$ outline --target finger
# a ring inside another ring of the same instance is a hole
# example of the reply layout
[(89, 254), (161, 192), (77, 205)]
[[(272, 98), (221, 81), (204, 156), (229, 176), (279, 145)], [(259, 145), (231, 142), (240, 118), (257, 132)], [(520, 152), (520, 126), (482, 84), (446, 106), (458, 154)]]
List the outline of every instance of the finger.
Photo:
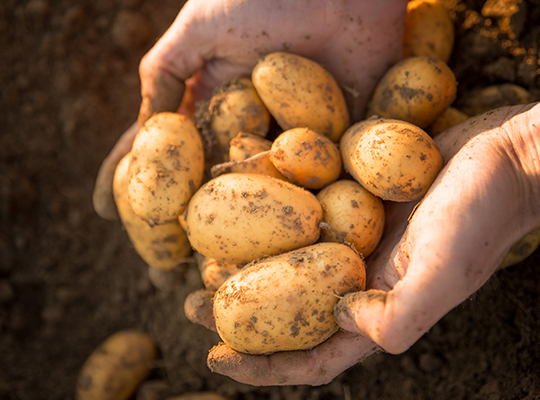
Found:
[(214, 292), (206, 290), (197, 290), (197, 291), (190, 293), (187, 297), (184, 304), (185, 315), (191, 322), (202, 325), (208, 329), (216, 332), (215, 321), (213, 315), (213, 310), (212, 308)]
[(124, 132), (111, 151), (102, 163), (98, 172), (93, 193), (93, 203), (94, 209), (99, 216), (107, 220), (118, 220), (118, 215), (113, 195), (113, 183), (114, 175), (117, 165), (120, 161), (131, 149), (134, 140), (139, 130), (138, 124), (134, 123)]
[(253, 355), (237, 352), (233, 350), (223, 343), (211, 349), (208, 358), (208, 365), (211, 371), (228, 376), (239, 382), (259, 386), (296, 385), (321, 385), (329, 382), (343, 371), (378, 351), (378, 347), (368, 338), (360, 335), (339, 331), (325, 342), (310, 350), (281, 352), (270, 355)]
[[(366, 334), (388, 352), (399, 353), (406, 350), (445, 314), (482, 286), (497, 268), (510, 246), (538, 223), (537, 218), (528, 203), (519, 194), (531, 192), (521, 180), (516, 178), (516, 170), (508, 137), (508, 110), (503, 110), (501, 114), (493, 114), (505, 124), (495, 128), (491, 122), (481, 128), (481, 120), (472, 121), (473, 127), (466, 145), (452, 157), (414, 214), (407, 229), (385, 266), (397, 272), (399, 279), (388, 293), (379, 291), (351, 294), (342, 299), (336, 308), (336, 320), (343, 329)], [(452, 145), (442, 149), (447, 156), (456, 150)]]

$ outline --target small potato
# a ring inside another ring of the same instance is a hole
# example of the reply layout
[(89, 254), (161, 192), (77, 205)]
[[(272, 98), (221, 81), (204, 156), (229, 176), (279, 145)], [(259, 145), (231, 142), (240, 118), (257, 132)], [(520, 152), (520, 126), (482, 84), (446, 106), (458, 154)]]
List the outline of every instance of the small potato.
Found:
[(433, 137), (441, 133), (447, 129), (460, 123), (468, 119), (469, 116), (455, 108), (450, 106), (437, 117), (433, 123), (426, 128), (426, 132)]
[(499, 267), (499, 269), (503, 269), (516, 264), (524, 260), (532, 254), (540, 245), (540, 228), (537, 228), (528, 234), (513, 245), (508, 252)]
[(505, 83), (507, 84), (493, 85), (480, 89), (474, 90), (461, 97), (457, 106), (461, 111), (471, 116), (479, 115), (500, 107), (532, 103), (533, 97), (531, 93), (523, 87), (513, 84)]
[(180, 225), (178, 219), (166, 224), (151, 226), (145, 221), (135, 214), (128, 199), (128, 172), (131, 153), (129, 153), (119, 163), (116, 170), (113, 183), (113, 193), (118, 212), (123, 225), (127, 232), (132, 244), (137, 252), (146, 263), (153, 268), (165, 270), (170, 270), (181, 263), (184, 259), (192, 254), (192, 249), (185, 232)]
[(402, 60), (389, 69), (376, 86), (371, 102), (371, 113), (376, 116), (402, 120), (414, 124), (423, 129), (430, 125), (440, 113), (452, 104), (456, 97), (457, 83), (454, 75), (450, 68), (443, 62), (431, 56), (412, 57)]
[(433, 140), (426, 132), (414, 125), (403, 121), (388, 119), (370, 119), (351, 126), (343, 136), (340, 145), (345, 170), (357, 181), (369, 191), (384, 200), (402, 202), (420, 199), (427, 191), (443, 166), (443, 160), (440, 152)]
[[(230, 161), (243, 161), (263, 152), (270, 150), (272, 142), (258, 136), (242, 132), (230, 141), (229, 156)], [(278, 171), (268, 157), (261, 157), (248, 162), (231, 166), (231, 172), (260, 174), (274, 177), (278, 179), (287, 180), (282, 173)]]
[(227, 280), (215, 294), (213, 308), (217, 331), (225, 344), (236, 351), (254, 354), (265, 354), (281, 351), (309, 349), (324, 341), (339, 329), (333, 315), (334, 306), (344, 294), (365, 289), (365, 265), (360, 256), (348, 246), (335, 243), (319, 243), (276, 256), (255, 261)]
[(158, 224), (165, 224), (173, 221), (183, 212), (191, 196), (201, 186), (204, 169), (204, 156), (202, 140), (193, 123), (184, 116), (173, 113), (160, 113), (151, 117), (137, 135), (133, 144), (131, 161), (129, 169), (130, 179), (128, 189), (129, 200), (135, 213), (151, 225)]
[(270, 155), (270, 160), (279, 171), (288, 179), (292, 182), (300, 186), (310, 189), (319, 189), (336, 180), (339, 176), (342, 170), (342, 165), (340, 153), (337, 147), (331, 140), (308, 128), (294, 128), (284, 132), (276, 138), (272, 145)]
[(440, 0), (413, 0), (408, 2), (404, 33), (404, 41), (403, 58), (418, 56), (433, 56), (446, 63), (449, 61), (454, 46), (455, 34), (454, 25), (446, 9)]
[(200, 128), (204, 135), (209, 135), (210, 143), (217, 142), (219, 150), (226, 153), (231, 139), (237, 136), (239, 132), (247, 132), (264, 137), (268, 132), (270, 124), (270, 114), (257, 93), (249, 78), (239, 78), (225, 83), (217, 88), (210, 100), (199, 104), (195, 116), (196, 125)]
[(322, 209), (315, 196), (311, 193), (293, 184), (263, 175), (230, 173), (215, 178), (203, 185), (191, 199), (184, 217), (189, 240), (193, 248), (205, 256), (214, 258), (219, 261), (231, 263), (245, 263), (264, 256), (274, 255), (314, 243), (318, 239), (320, 231), (319, 224), (322, 219)]
[(146, 333), (130, 330), (117, 332), (108, 338), (91, 354), (82, 367), (77, 380), (75, 400), (126, 400), (131, 396), (148, 374), (157, 355), (157, 351), (153, 341)]
[[(332, 227), (348, 242), (354, 245), (357, 251), (365, 257), (369, 256), (377, 246), (382, 236), (385, 219), (385, 213), (383, 203), (379, 198), (368, 191), (355, 181), (345, 179), (334, 182), (323, 189), (316, 195), (323, 209), (323, 221)], [(321, 230), (321, 241), (339, 242), (341, 240), (330, 230)]]
[(199, 268), (201, 273), (201, 277), (206, 289), (211, 291), (215, 291), (231, 276), (238, 272), (245, 264), (233, 264), (220, 262), (213, 258), (204, 257), (200, 263)]
[(338, 84), (329, 72), (314, 61), (297, 55), (281, 52), (275, 52), (261, 58), (252, 71), (252, 81), (259, 95), (279, 125), (284, 130), (299, 127), (307, 127), (327, 137), (336, 143), (350, 123), (349, 115), (344, 96)]

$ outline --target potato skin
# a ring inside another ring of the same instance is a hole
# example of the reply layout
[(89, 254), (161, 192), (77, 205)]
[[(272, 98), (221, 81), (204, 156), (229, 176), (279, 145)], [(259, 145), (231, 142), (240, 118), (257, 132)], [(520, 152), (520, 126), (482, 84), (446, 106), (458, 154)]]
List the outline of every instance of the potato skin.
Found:
[(512, 245), (498, 269), (502, 269), (516, 264), (524, 260), (532, 254), (540, 245), (540, 227), (534, 230)]
[(400, 202), (411, 201), (419, 199), (425, 194), (438, 174), (443, 165), (443, 160), (440, 152), (432, 138), (420, 128), (404, 121), (389, 119), (371, 119), (352, 125), (343, 136), (340, 145), (344, 168), (358, 182), (373, 194), (385, 200)]
[(151, 226), (134, 213), (127, 196), (129, 179), (128, 178), (129, 163), (131, 158), (131, 152), (121, 160), (116, 169), (113, 184), (113, 193), (118, 212), (123, 225), (127, 232), (131, 242), (142, 259), (151, 267), (164, 270), (170, 270), (179, 264), (184, 258), (189, 257), (192, 253), (192, 249), (185, 232), (180, 225), (178, 219), (166, 224)]
[(455, 36), (454, 26), (444, 5), (438, 0), (411, 0), (407, 5), (407, 13), (405, 21), (404, 38), (403, 58), (418, 56), (433, 56), (446, 63), (450, 58), (453, 49)]
[(145, 333), (133, 330), (118, 331), (108, 338), (91, 354), (82, 367), (77, 380), (75, 400), (124, 400), (129, 398), (140, 384), (146, 378), (158, 352), (151, 338)]
[(217, 331), (225, 344), (237, 351), (254, 354), (265, 354), (280, 351), (309, 349), (324, 341), (339, 329), (333, 315), (333, 309), (340, 296), (365, 289), (365, 265), (360, 256), (348, 246), (335, 243), (320, 243), (286, 253), (253, 262), (226, 281), (215, 294), (213, 307)]
[(338, 178), (342, 170), (342, 164), (339, 150), (335, 144), (328, 138), (308, 128), (293, 128), (282, 133), (275, 139), (271, 147), (270, 160), (279, 171), (288, 179), (292, 182), (305, 188), (312, 189), (319, 189), (329, 184)]
[[(330, 184), (318, 193), (317, 197), (323, 209), (323, 221), (330, 225), (348, 242), (354, 245), (357, 251), (364, 257), (369, 256), (376, 248), (382, 237), (385, 219), (385, 212), (382, 200), (371, 193), (354, 180), (343, 179)], [(330, 230), (321, 230), (321, 241), (339, 242), (341, 240)]]
[(261, 98), (282, 129), (286, 130), (297, 127), (307, 127), (327, 137), (336, 143), (350, 123), (349, 115), (344, 96), (339, 86), (330, 73), (316, 62), (300, 56), (283, 52), (275, 52), (262, 57), (252, 71), (252, 82)]
[(397, 63), (386, 72), (377, 85), (371, 100), (371, 114), (381, 117), (403, 120), (414, 124), (423, 129), (430, 125), (440, 113), (452, 104), (456, 97), (457, 83), (454, 75), (450, 68), (443, 62), (431, 56), (420, 56), (407, 58)]
[(130, 178), (128, 189), (129, 200), (135, 213), (151, 224), (163, 224), (173, 221), (183, 212), (191, 196), (201, 185), (204, 169), (204, 156), (202, 140), (193, 123), (182, 115), (167, 112), (154, 115), (145, 124), (138, 134), (133, 144), (131, 162), (129, 170)]
[(471, 91), (459, 99), (459, 109), (466, 114), (472, 116), (479, 115), (497, 108), (521, 104), (530, 104), (534, 99), (533, 95), (526, 89), (517, 85), (508, 83), (489, 86)]
[(202, 254), (222, 262), (235, 263), (249, 262), (264, 256), (274, 255), (314, 243), (318, 239), (320, 231), (319, 224), (322, 219), (322, 208), (313, 194), (293, 184), (263, 175), (230, 173), (218, 177), (208, 182), (192, 197), (184, 217), (189, 240), (193, 248)]

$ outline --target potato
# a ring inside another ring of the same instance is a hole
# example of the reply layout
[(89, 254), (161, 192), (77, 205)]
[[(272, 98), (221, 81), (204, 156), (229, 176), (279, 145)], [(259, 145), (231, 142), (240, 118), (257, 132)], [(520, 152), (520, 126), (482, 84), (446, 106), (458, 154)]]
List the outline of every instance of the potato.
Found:
[(514, 244), (510, 249), (503, 260), (499, 268), (500, 269), (506, 268), (510, 266), (514, 265), (524, 260), (532, 254), (540, 245), (540, 228), (537, 228), (531, 232)]
[(349, 114), (343, 93), (335, 80), (330, 73), (314, 61), (297, 55), (281, 52), (275, 52), (262, 57), (252, 71), (252, 82), (262, 100), (279, 125), (284, 130), (299, 127), (307, 127), (337, 142), (350, 123)]
[(443, 62), (433, 57), (425, 56), (407, 58), (397, 63), (386, 72), (377, 85), (371, 100), (371, 113), (380, 117), (403, 120), (414, 124), (421, 128), (425, 128), (431, 124), (439, 114), (452, 104), (456, 97), (457, 83), (454, 75), (450, 68)]
[(407, 10), (404, 33), (404, 39), (403, 58), (418, 56), (433, 56), (446, 63), (449, 61), (454, 46), (455, 34), (454, 25), (446, 9), (440, 0), (411, 0), (407, 5)]
[(293, 184), (263, 175), (230, 173), (215, 178), (208, 182), (192, 197), (184, 217), (189, 240), (193, 248), (202, 254), (222, 262), (235, 263), (249, 262), (262, 256), (274, 255), (314, 243), (319, 237), (319, 224), (322, 219), (322, 209), (315, 196), (311, 193)]
[(167, 398), (166, 400), (227, 400), (226, 398), (217, 393), (213, 392), (191, 392), (189, 393), (185, 393), (181, 395)]
[(227, 280), (217, 291), (214, 298), (213, 308), (217, 331), (225, 344), (236, 351), (254, 354), (264, 354), (282, 351), (309, 349), (324, 341), (339, 329), (333, 315), (333, 307), (344, 294), (365, 289), (365, 265), (360, 256), (348, 246), (335, 243), (319, 243), (276, 256), (255, 261)]
[(178, 219), (176, 219), (169, 223), (161, 225), (149, 226), (148, 223), (135, 214), (128, 199), (128, 169), (131, 156), (131, 152), (121, 160), (116, 169), (113, 184), (113, 194), (121, 221), (136, 251), (147, 264), (152, 267), (157, 269), (168, 270), (172, 269), (192, 254), (192, 249), (185, 232), (180, 225)]
[(82, 367), (77, 380), (75, 399), (80, 400), (124, 400), (129, 398), (148, 374), (157, 355), (157, 351), (151, 338), (145, 333), (134, 330), (123, 330), (110, 336), (91, 354)]
[(319, 189), (336, 180), (339, 176), (342, 170), (342, 165), (340, 153), (337, 147), (331, 140), (308, 128), (294, 128), (284, 132), (277, 137), (272, 145), (270, 155), (270, 160), (279, 171), (288, 179), (292, 182), (303, 187), (311, 189)]
[(145, 124), (137, 135), (133, 144), (131, 161), (129, 169), (130, 179), (128, 187), (129, 200), (135, 213), (151, 225), (169, 223), (176, 219), (184, 210), (190, 198), (201, 185), (204, 171), (204, 155), (202, 141), (193, 123), (182, 115), (167, 112), (154, 115)]
[(465, 96), (461, 97), (457, 106), (463, 112), (471, 116), (479, 115), (500, 107), (532, 103), (533, 97), (531, 93), (523, 87), (513, 84), (506, 83), (506, 84), (493, 85), (483, 88), (474, 90), (470, 92)]
[(460, 123), (468, 119), (469, 117), (468, 115), (455, 108), (450, 106), (439, 115), (432, 124), (427, 127), (426, 131), (429, 135), (433, 137), (441, 133), (447, 129)]
[(428, 190), (443, 165), (443, 160), (440, 152), (433, 140), (426, 132), (414, 125), (403, 121), (383, 118), (363, 121), (351, 126), (343, 136), (340, 145), (344, 169), (357, 181), (369, 191), (384, 200), (402, 202), (420, 199)]
[[(229, 156), (230, 161), (243, 161), (263, 152), (270, 150), (272, 142), (258, 136), (242, 132), (230, 141)], [(261, 157), (248, 162), (235, 165), (230, 167), (232, 172), (261, 174), (284, 180), (287, 180), (283, 174), (277, 170), (273, 163), (270, 161), (269, 157)]]
[[(379, 198), (368, 191), (355, 181), (344, 179), (328, 185), (317, 194), (317, 198), (321, 204), (323, 211), (323, 222), (327, 223), (340, 234), (341, 238), (354, 245), (357, 251), (365, 257), (369, 256), (377, 246), (382, 236), (385, 219), (385, 213), (383, 203)], [(322, 230), (320, 240), (325, 241), (339, 242), (340, 238), (330, 230)]]
[(220, 262), (213, 258), (204, 257), (199, 264), (199, 269), (201, 273), (201, 277), (206, 289), (211, 291), (215, 291), (231, 276), (238, 272), (245, 264), (235, 264)]
[(270, 114), (257, 93), (249, 78), (240, 78), (229, 81), (218, 87), (209, 101), (200, 103), (197, 107), (195, 117), (196, 125), (205, 135), (209, 135), (210, 142), (216, 142), (220, 151), (226, 153), (230, 142), (240, 132), (247, 132), (264, 137), (268, 134), (270, 123)]

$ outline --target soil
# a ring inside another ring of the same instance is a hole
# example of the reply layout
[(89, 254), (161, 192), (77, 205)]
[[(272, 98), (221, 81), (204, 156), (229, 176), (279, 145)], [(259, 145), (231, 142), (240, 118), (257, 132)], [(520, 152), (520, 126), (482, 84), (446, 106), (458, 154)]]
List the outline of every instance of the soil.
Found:
[[(215, 334), (189, 322), (183, 313), (183, 302), (188, 293), (203, 286), (196, 268), (187, 271), (178, 290), (170, 292), (155, 289), (149, 280), (145, 263), (136, 255), (119, 223), (101, 220), (92, 209), (92, 188), (100, 164), (119, 136), (136, 118), (140, 99), (137, 67), (140, 59), (177, 15), (182, 2), (138, 0), (1, 0), (0, 5), (0, 119), (3, 124), (0, 133), (0, 399), (12, 400), (49, 399), (72, 399), (78, 372), (86, 358), (104, 339), (121, 328), (139, 328), (151, 334), (160, 348), (160, 357), (148, 379), (161, 382), (171, 394), (205, 390), (216, 391), (232, 399), (540, 399), (540, 282), (538, 278), (539, 250), (522, 263), (499, 272), (470, 299), (449, 313), (406, 353), (396, 356), (380, 353), (321, 387), (294, 386), (279, 388), (259, 388), (241, 384), (210, 372), (205, 364), (208, 350), (219, 340)], [(486, 7), (482, 16), (483, 0), (445, 0), (456, 26), (457, 38), (450, 65), (458, 78), (460, 99), (473, 89), (496, 83), (514, 83), (528, 89), (534, 98), (539, 100), (540, 0), (511, 0), (487, 1), (500, 7)], [(138, 399), (151, 392), (161, 399), (148, 383), (139, 390)]]

